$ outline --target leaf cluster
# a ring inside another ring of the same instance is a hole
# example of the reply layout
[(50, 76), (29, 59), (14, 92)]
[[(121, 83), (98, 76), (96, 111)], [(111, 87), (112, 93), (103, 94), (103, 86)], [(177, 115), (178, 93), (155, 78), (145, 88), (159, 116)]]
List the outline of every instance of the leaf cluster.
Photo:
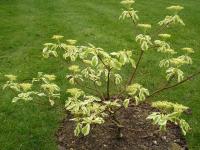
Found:
[(189, 125), (185, 120), (181, 118), (182, 113), (188, 109), (189, 108), (180, 104), (170, 102), (166, 101), (157, 101), (152, 103), (152, 106), (156, 108), (158, 108), (163, 112), (154, 112), (147, 117), (147, 119), (149, 119), (153, 121), (153, 124), (155, 124), (159, 126), (160, 128), (160, 130), (162, 130), (166, 131), (167, 124), (168, 122), (172, 122), (176, 124), (177, 125), (179, 125), (183, 134), (186, 135), (187, 132), (191, 129)]

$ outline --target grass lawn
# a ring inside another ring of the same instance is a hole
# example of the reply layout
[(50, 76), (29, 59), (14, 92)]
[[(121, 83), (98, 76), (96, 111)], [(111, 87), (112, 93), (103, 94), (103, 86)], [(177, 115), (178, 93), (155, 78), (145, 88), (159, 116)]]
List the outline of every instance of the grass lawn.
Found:
[[(27, 81), (36, 76), (39, 71), (47, 73), (55, 73), (58, 77), (58, 83), (63, 89), (63, 94), (68, 83), (62, 80), (67, 72), (67, 65), (56, 59), (45, 60), (41, 57), (42, 44), (49, 41), (50, 37), (54, 34), (61, 34), (70, 39), (74, 39), (78, 40), (80, 44), (85, 44), (86, 41), (110, 51), (125, 49), (137, 48), (132, 35), (132, 24), (127, 21), (123, 22), (118, 20), (121, 10), (121, 6), (118, 1), (114, 0), (54, 0), (0, 0), (0, 84), (6, 82), (2, 75), (11, 73), (19, 76), (19, 80), (23, 81)], [(33, 102), (29, 103), (20, 102), (15, 104), (10, 104), (13, 94), (0, 90), (0, 150), (57, 150), (54, 134), (63, 116), (62, 109), (52, 108), (47, 105), (38, 105)], [(154, 25), (167, 14), (165, 7), (174, 4), (182, 4), (185, 8), (184, 13), (180, 13), (187, 26), (183, 27), (170, 29), (167, 33), (177, 33), (172, 38), (171, 42), (175, 48), (190, 46), (196, 50), (196, 54), (193, 56), (194, 64), (192, 67), (184, 69), (190, 74), (199, 68), (200, 64), (200, 27), (200, 0), (138, 0), (136, 4), (138, 10), (141, 17), (141, 21), (153, 24)], [(182, 103), (192, 108), (193, 112), (192, 116), (185, 116), (192, 128), (192, 132), (187, 135), (189, 145), (192, 150), (200, 150), (200, 98), (200, 78), (198, 77), (192, 81), (188, 82), (176, 89), (167, 91), (154, 98), (156, 100), (170, 100)], [(164, 69), (161, 74), (157, 71), (159, 56), (154, 52), (147, 52), (141, 65), (138, 75), (143, 75), (136, 80), (148, 88), (155, 88), (161, 84), (160, 81), (164, 80)], [(63, 97), (61, 101), (57, 102), (58, 106), (63, 104), (66, 98)], [(123, 72), (128, 75), (129, 70)]]

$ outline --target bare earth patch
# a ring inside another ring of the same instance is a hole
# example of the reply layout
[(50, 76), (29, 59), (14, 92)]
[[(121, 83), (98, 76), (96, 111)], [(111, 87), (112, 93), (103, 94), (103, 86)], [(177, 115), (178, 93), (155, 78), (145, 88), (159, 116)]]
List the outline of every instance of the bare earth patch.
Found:
[(157, 111), (148, 104), (145, 103), (138, 106), (134, 106), (124, 110), (122, 110), (117, 113), (117, 117), (120, 121), (120, 122), (126, 127), (122, 129), (123, 138), (117, 138), (117, 133), (116, 128), (113, 127), (112, 123), (108, 121), (103, 125), (97, 126), (93, 126), (89, 135), (85, 137), (75, 137), (73, 131), (75, 127), (75, 122), (69, 121), (70, 115), (67, 115), (65, 119), (62, 121), (60, 126), (56, 134), (58, 146), (59, 150), (187, 150), (187, 144), (185, 139), (182, 135), (179, 127), (173, 124), (168, 124), (167, 129), (168, 131), (164, 133), (161, 133), (156, 126), (152, 125), (151, 121), (145, 119), (152, 111)]

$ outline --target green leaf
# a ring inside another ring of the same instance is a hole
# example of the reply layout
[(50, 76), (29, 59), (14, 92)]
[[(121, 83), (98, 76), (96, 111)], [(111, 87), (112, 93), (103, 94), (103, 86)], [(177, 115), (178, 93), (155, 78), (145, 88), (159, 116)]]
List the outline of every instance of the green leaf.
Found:
[(121, 83), (122, 79), (122, 77), (118, 74), (113, 75), (115, 76), (115, 84), (117, 84), (117, 85)]
[(93, 56), (92, 59), (92, 65), (95, 66), (98, 64), (98, 57), (97, 56)]
[(72, 79), (69, 79), (69, 83), (73, 85), (74, 84), (75, 84), (74, 78), (70, 78)]
[(55, 102), (53, 100), (49, 99), (50, 105), (53, 106), (54, 106)]
[(125, 99), (123, 103), (123, 105), (126, 109), (128, 107), (130, 100), (131, 99)]
[(99, 81), (94, 82), (99, 86), (101, 86), (103, 84)]
[(56, 51), (52, 51), (52, 54), (54, 57), (58, 57), (58, 55)]
[(13, 103), (17, 102), (20, 98), (16, 97), (15, 96), (12, 100)]
[(185, 120), (181, 119), (179, 122), (179, 125), (182, 131), (183, 135), (187, 135), (185, 134), (190, 130), (190, 126), (189, 125)]
[(47, 96), (43, 93), (38, 93), (37, 95), (41, 97), (43, 96)]
[(76, 136), (80, 136), (79, 135), (81, 131), (82, 125), (79, 123), (78, 123), (74, 131), (74, 135)]
[(116, 59), (112, 59), (111, 64), (112, 67), (118, 70), (121, 70), (122, 64)]
[(99, 117), (95, 118), (95, 120), (93, 122), (97, 124), (101, 124), (105, 122), (104, 121), (103, 118)]
[(87, 136), (89, 134), (90, 130), (90, 124), (86, 124), (85, 127), (82, 128), (82, 132), (84, 136)]
[(133, 59), (129, 59), (130, 63), (131, 63), (132, 67), (136, 68), (136, 64), (134, 60)]

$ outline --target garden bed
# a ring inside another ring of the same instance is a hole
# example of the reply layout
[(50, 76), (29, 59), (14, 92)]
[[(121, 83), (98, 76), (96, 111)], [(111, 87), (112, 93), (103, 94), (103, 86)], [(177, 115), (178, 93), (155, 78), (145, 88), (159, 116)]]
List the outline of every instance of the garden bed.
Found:
[(65, 119), (62, 121), (60, 126), (56, 134), (58, 146), (59, 150), (188, 150), (186, 141), (184, 137), (181, 133), (181, 131), (179, 127), (171, 123), (167, 125), (167, 132), (160, 132), (158, 127), (153, 125), (150, 120), (146, 120), (146, 117), (152, 112), (156, 110), (146, 103), (144, 103), (137, 106), (130, 107), (125, 110), (122, 110), (117, 113), (117, 117), (120, 121), (120, 122), (126, 127), (122, 129), (123, 138), (117, 138), (117, 133), (116, 128), (114, 128), (112, 123), (108, 120), (105, 124), (98, 126), (93, 126), (89, 135), (85, 137), (78, 137), (80, 138), (75, 137), (73, 131), (75, 127), (75, 122), (69, 121), (70, 115), (67, 115)]

